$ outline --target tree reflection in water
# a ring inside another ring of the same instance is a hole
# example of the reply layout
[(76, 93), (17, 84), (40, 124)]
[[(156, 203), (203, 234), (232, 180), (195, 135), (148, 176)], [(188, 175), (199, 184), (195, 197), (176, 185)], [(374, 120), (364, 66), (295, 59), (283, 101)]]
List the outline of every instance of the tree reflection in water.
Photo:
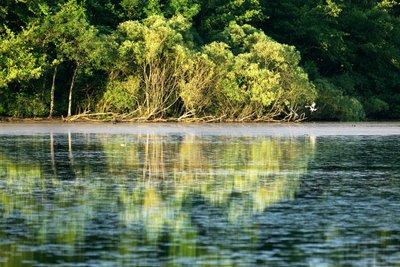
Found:
[[(107, 260), (124, 263), (140, 260), (144, 265), (151, 264), (151, 260), (164, 260), (172, 264), (180, 264), (197, 259), (206, 264), (221, 263), (235, 265), (234, 252), (240, 253), (240, 248), (247, 250), (260, 239), (252, 219), (279, 201), (293, 198), (299, 186), (301, 176), (306, 172), (309, 159), (313, 156), (315, 148), (315, 137), (307, 138), (245, 137), (178, 135), (125, 135), (73, 134), (69, 133), (38, 136), (22, 136), (0, 137), (0, 210), (2, 214), (0, 225), (0, 260), (4, 266), (19, 266), (24, 262), (28, 265), (63, 262), (95, 264)], [(245, 255), (241, 255), (241, 261), (246, 262)]]

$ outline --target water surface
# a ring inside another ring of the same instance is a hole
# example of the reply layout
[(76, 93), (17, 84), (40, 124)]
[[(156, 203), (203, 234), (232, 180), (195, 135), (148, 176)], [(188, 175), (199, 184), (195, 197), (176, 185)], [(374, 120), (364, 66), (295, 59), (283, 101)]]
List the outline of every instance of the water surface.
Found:
[(60, 125), (46, 124), (20, 125), (0, 124), (0, 266), (216, 266), (386, 266), (400, 265), (400, 131), (397, 124), (330, 125), (272, 126), (262, 124), (250, 125), (188, 125), (126, 125), (122, 126), (96, 125), (91, 129), (90, 125)]

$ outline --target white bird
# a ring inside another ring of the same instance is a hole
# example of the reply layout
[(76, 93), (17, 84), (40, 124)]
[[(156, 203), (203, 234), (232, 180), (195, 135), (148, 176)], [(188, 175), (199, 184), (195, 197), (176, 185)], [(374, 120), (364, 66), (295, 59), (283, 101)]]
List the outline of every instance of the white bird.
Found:
[(305, 106), (305, 108), (309, 108), (310, 110), (310, 112), (314, 112), (318, 110), (314, 107), (316, 107), (316, 103), (314, 101), (312, 104), (308, 106), (309, 105)]

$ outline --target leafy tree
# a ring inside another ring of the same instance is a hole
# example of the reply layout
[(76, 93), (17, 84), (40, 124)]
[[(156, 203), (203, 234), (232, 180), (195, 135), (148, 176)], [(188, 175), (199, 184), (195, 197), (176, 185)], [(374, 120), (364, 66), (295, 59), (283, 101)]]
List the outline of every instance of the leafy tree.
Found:
[[(365, 104), (367, 115), (379, 116), (376, 107), (369, 113), (369, 98), (374, 97), (389, 104), (390, 109), (389, 113), (395, 116), (399, 103), (399, 99), (390, 97), (398, 90), (400, 84), (399, 75), (399, 38), (400, 22), (399, 17), (394, 15), (398, 6), (395, 1), (327, 1), (323, 2), (315, 0), (303, 1), (294, 1), (284, 0), (280, 1), (271, 0), (262, 2), (263, 7), (268, 19), (261, 25), (266, 32), (281, 42), (288, 43), (296, 46), (302, 53), (304, 65), (317, 67), (308, 70), (313, 71), (315, 78), (327, 79), (346, 95), (355, 97)], [(381, 116), (387, 114), (386, 105), (380, 105)]]
[(33, 29), (29, 29), (25, 30), (18, 34), (16, 34), (9, 29), (7, 29), (0, 37), (1, 42), (0, 51), (0, 88), (6, 88), (11, 83), (16, 83), (27, 82), (32, 79), (38, 79), (43, 72), (44, 56), (36, 54), (28, 40), (28, 36)]
[(312, 116), (313, 119), (335, 121), (357, 121), (365, 119), (365, 114), (364, 109), (360, 101), (353, 97), (344, 94), (343, 89), (332, 84), (329, 80), (323, 79), (316, 79), (315, 84), (318, 89), (318, 97), (316, 101), (319, 105), (317, 110)]
[[(127, 21), (118, 26), (118, 31), (120, 36), (121, 42), (119, 49), (119, 59), (112, 74), (111, 81), (117, 79), (124, 82), (125, 85), (115, 87), (119, 83), (113, 83), (110, 88), (112, 90), (120, 90), (128, 85), (136, 86), (130, 90), (133, 92), (139, 92), (136, 96), (136, 101), (143, 104), (139, 106), (141, 115), (148, 117), (155, 117), (164, 116), (169, 108), (176, 103), (178, 96), (178, 92), (177, 88), (182, 64), (185, 56), (186, 50), (183, 44), (183, 37), (181, 33), (187, 30), (190, 26), (182, 16), (175, 17), (169, 20), (159, 16), (151, 16), (142, 22), (136, 21)], [(138, 83), (134, 77), (140, 77), (140, 83)], [(116, 106), (116, 104), (111, 104), (111, 106)]]
[(93, 25), (97, 27), (103, 32), (109, 33), (116, 28), (120, 20), (121, 13), (121, 9), (119, 3), (121, 1), (113, 0), (85, 0), (84, 3), (87, 17), (91, 25)]
[(130, 20), (143, 19), (150, 16), (155, 15), (161, 15), (161, 10), (162, 6), (159, 0), (150, 0), (146, 1), (138, 0), (122, 0), (120, 4), (122, 8), (124, 16), (125, 19)]
[[(88, 67), (95, 65), (99, 65), (104, 56), (103, 54), (106, 43), (104, 39), (99, 38), (97, 30), (89, 24), (85, 13), (85, 9), (74, 0), (71, 0), (61, 6), (60, 10), (46, 19), (43, 24), (43, 29), (45, 32), (45, 43), (53, 46), (55, 55), (51, 65), (54, 67), (53, 81), (51, 97), (54, 100), (54, 83), (57, 72), (57, 66), (64, 61), (72, 62), (73, 70), (68, 97), (68, 116), (72, 116), (72, 98), (74, 86), (79, 73)], [(49, 115), (51, 116), (52, 110)]]
[(202, 2), (198, 0), (170, 0), (166, 1), (154, 0), (147, 1), (137, 0), (123, 0), (119, 3), (122, 8), (123, 19), (133, 20), (144, 19), (151, 16), (156, 15), (161, 15), (169, 18), (177, 15), (181, 15), (188, 19), (192, 18), (198, 14), (202, 5)]
[[(215, 91), (223, 93), (218, 98), (223, 105), (219, 110), (224, 110), (230, 116), (241, 120), (248, 119), (273, 119), (285, 113), (286, 106), (296, 110), (298, 105), (302, 105), (313, 100), (315, 96), (315, 89), (304, 72), (299, 66), (300, 56), (293, 47), (277, 43), (268, 37), (262, 32), (248, 25), (240, 26), (232, 22), (223, 34), (226, 43), (212, 43), (204, 48), (206, 52), (218, 67), (220, 78)], [(230, 106), (230, 110), (225, 109)]]
[(35, 27), (32, 25), (18, 33), (12, 32), (10, 29), (6, 28), (4, 33), (0, 35), (0, 114), (12, 116), (34, 116), (43, 115), (43, 108), (45, 105), (42, 99), (42, 94), (38, 88), (36, 81), (42, 76), (45, 71), (45, 55), (35, 49), (34, 45), (31, 41)]
[(4, 25), (8, 28), (15, 32), (23, 31), (21, 30), (29, 24), (31, 20), (41, 16), (47, 14), (49, 10), (48, 7), (57, 5), (61, 0), (52, 1), (42, 0), (31, 0), (27, 1), (23, 0), (4, 0), (0, 5), (0, 31), (5, 30)]
[(180, 14), (181, 15), (188, 19), (191, 19), (198, 14), (201, 8), (201, 2), (197, 0), (169, 0), (167, 4), (164, 9), (164, 15), (168, 17), (169, 17)]
[(259, 0), (209, 0), (205, 1), (202, 1), (200, 11), (197, 16), (194, 17), (194, 23), (204, 40), (208, 41), (211, 40), (215, 40), (216, 35), (224, 30), (231, 22), (235, 22), (240, 25), (255, 21), (259, 21), (262, 17), (262, 12)]
[[(102, 111), (127, 112), (135, 111), (145, 118), (164, 118), (172, 115), (184, 117), (199, 115), (223, 117), (234, 120), (267, 119), (274, 119), (284, 114), (286, 106), (293, 108), (313, 100), (315, 96), (315, 90), (302, 69), (298, 66), (300, 57), (293, 47), (277, 43), (258, 30), (248, 25), (240, 26), (233, 22), (221, 35), (225, 42), (214, 42), (203, 47), (200, 52), (187, 45), (183, 37), (190, 28), (190, 24), (180, 15), (168, 20), (160, 16), (152, 16), (143, 21), (126, 21), (119, 26), (119, 37), (121, 41), (119, 51), (119, 59), (110, 75), (110, 83), (100, 105)], [(178, 109), (182, 105), (184, 110)]]
[[(305, 111), (304, 106), (316, 98), (318, 109), (312, 119), (355, 120), (366, 118), (400, 118), (400, 49), (400, 3), (394, 0), (310, 0), (304, 1), (282, 0), (148, 0), (54, 0), (5, 0), (0, 3), (0, 103), (0, 112), (11, 115), (24, 116), (43, 114), (43, 107), (50, 103), (50, 117), (54, 112), (54, 106), (67, 107), (64, 112), (71, 116), (73, 107), (77, 110), (89, 110), (96, 106), (98, 110), (124, 113), (145, 118), (189, 117), (194, 116), (237, 120), (281, 118), (294, 113), (289, 110)], [(42, 101), (45, 94), (50, 94), (49, 100)], [(316, 85), (316, 90), (310, 80)]]

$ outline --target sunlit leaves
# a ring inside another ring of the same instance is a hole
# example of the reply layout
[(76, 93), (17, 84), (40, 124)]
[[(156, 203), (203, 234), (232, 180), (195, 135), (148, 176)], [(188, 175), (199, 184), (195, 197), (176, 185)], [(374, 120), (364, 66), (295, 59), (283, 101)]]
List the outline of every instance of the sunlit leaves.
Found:
[[(127, 21), (119, 25), (117, 38), (120, 42), (118, 59), (115, 64), (112, 79), (118, 82), (124, 88), (131, 76), (139, 77), (140, 81), (134, 97), (138, 105), (132, 105), (131, 112), (136, 107), (139, 114), (143, 116), (162, 116), (174, 109), (173, 115), (186, 117), (195, 116), (222, 116), (230, 120), (272, 119), (283, 116), (287, 104), (294, 108), (296, 104), (303, 104), (314, 99), (315, 91), (307, 76), (299, 66), (300, 56), (293, 47), (277, 43), (260, 31), (249, 25), (240, 26), (233, 22), (220, 35), (221, 41), (204, 45), (199, 52), (185, 41), (185, 36), (192, 26), (183, 16), (175, 16), (168, 20), (161, 16), (152, 16), (142, 21)], [(109, 92), (120, 94), (115, 89)], [(185, 108), (180, 110), (175, 107), (181, 106)]]
[(219, 0), (210, 0), (205, 4), (203, 4), (199, 14), (194, 20), (199, 24), (199, 31), (203, 34), (205, 39), (212, 40), (226, 27), (232, 22), (235, 22), (241, 25), (254, 21), (258, 21), (263, 17), (259, 0), (231, 0), (227, 1)]
[(141, 64), (143, 60), (150, 60), (158, 56), (166, 56), (171, 52), (176, 49), (175, 45), (183, 45), (183, 38), (181, 32), (187, 30), (189, 26), (182, 17), (175, 17), (171, 20), (167, 20), (160, 16), (152, 16), (140, 23), (139, 21), (128, 21), (120, 24), (118, 28), (121, 35), (124, 39), (120, 49), (121, 54), (129, 57), (129, 54), (135, 56), (135, 61), (140, 64)]
[(170, 0), (167, 6), (167, 10), (166, 11), (167, 15), (174, 15), (181, 14), (186, 18), (192, 18), (199, 13), (199, 12), (201, 8), (201, 2), (194, 0)]
[[(400, 60), (399, 46), (400, 42), (400, 21), (398, 17), (398, 1), (383, 0), (359, 1), (322, 1), (312, 0), (308, 1), (270, 0), (264, 2), (265, 13), (270, 17), (264, 24), (260, 24), (268, 34), (275, 37), (278, 41), (295, 45), (301, 52), (306, 66), (313, 66), (309, 73), (315, 78), (328, 79), (344, 95), (357, 98), (357, 101), (365, 104), (367, 115), (371, 117), (386, 116), (398, 116), (397, 108), (399, 101), (395, 96), (400, 84), (400, 75), (395, 63)], [(391, 112), (382, 111), (379, 116), (375, 111), (369, 112), (369, 100), (373, 95), (389, 104)], [(357, 110), (355, 116), (359, 118)], [(340, 119), (347, 120), (347, 116)], [(346, 114), (345, 110), (340, 114)]]
[(323, 8), (326, 14), (333, 17), (338, 17), (340, 14), (342, 10), (342, 8), (335, 2), (331, 0), (326, 0), (326, 4)]
[(229, 27), (222, 33), (227, 44), (214, 42), (203, 49), (211, 59), (217, 62), (220, 78), (216, 92), (223, 92), (227, 107), (231, 107), (231, 116), (246, 117), (260, 117), (268, 115), (272, 117), (282, 112), (287, 104), (294, 106), (312, 100), (315, 96), (315, 89), (302, 69), (298, 66), (300, 57), (293, 47), (277, 43), (263, 33), (248, 25), (240, 26), (232, 22)]
[(145, 1), (141, 0), (122, 0), (120, 4), (122, 7), (126, 18), (131, 20), (134, 19), (142, 19), (148, 16), (156, 15), (160, 15), (161, 13), (161, 4), (159, 0), (149, 0)]
[(0, 53), (0, 87), (7, 87), (8, 84), (12, 82), (24, 82), (33, 79), (38, 79), (44, 70), (42, 66), (44, 60), (44, 56), (35, 54), (35, 52), (27, 40), (27, 35), (30, 31), (25, 30), (19, 34), (15, 34), (10, 30), (6, 28), (6, 32), (0, 36), (1, 40)]

